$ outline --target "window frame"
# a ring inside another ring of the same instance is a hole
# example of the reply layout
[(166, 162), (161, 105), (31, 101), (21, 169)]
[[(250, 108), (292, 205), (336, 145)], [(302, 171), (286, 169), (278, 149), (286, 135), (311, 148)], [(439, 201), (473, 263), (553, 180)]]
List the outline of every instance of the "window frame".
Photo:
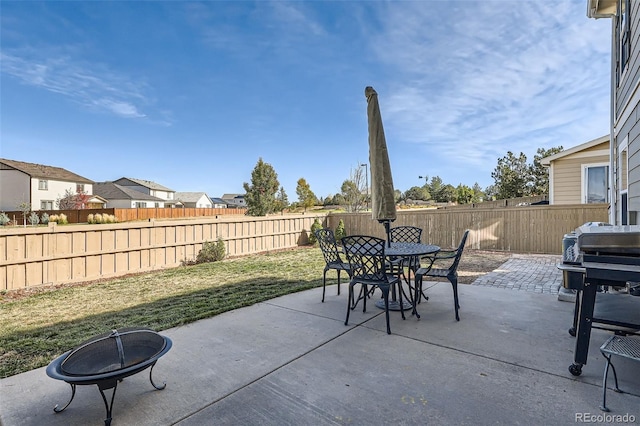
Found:
[(596, 168), (605, 167), (605, 172), (604, 174), (606, 179), (605, 198), (604, 203), (610, 203), (610, 196), (609, 192), (611, 183), (609, 173), (610, 164), (606, 162), (600, 162), (598, 163), (592, 163), (582, 164), (581, 171), (581, 200), (582, 204), (595, 204), (593, 203), (589, 203), (588, 198), (588, 169), (592, 168)]
[(48, 191), (48, 180), (44, 179), (39, 179), (38, 186), (38, 190), (44, 191)]

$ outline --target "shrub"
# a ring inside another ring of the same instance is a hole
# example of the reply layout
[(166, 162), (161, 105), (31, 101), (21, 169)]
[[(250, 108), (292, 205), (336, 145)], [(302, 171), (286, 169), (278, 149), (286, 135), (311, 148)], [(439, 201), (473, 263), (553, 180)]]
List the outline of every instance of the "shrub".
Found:
[(342, 219), (341, 219), (334, 233), (336, 241), (340, 243), (342, 238), (347, 235), (346, 232), (344, 223)]
[(224, 242), (220, 236), (216, 242), (208, 241), (203, 244), (203, 247), (198, 254), (196, 258), (196, 263), (204, 263), (218, 261), (222, 260), (226, 255), (226, 248)]
[(58, 215), (53, 214), (55, 215), (50, 215), (49, 218), (49, 222), (53, 223), (57, 223), (59, 219)]
[(4, 226), (8, 224), (10, 221), (10, 219), (8, 215), (4, 212), (0, 212), (0, 226)]
[(48, 224), (49, 220), (49, 214), (46, 212), (44, 212), (41, 217), (41, 223), (46, 224), (44, 225)]
[(89, 214), (87, 217), (87, 223), (92, 224), (93, 224), (95, 219), (94, 220), (94, 216), (93, 214)]
[(28, 218), (29, 223), (34, 226), (40, 223), (40, 219), (37, 213), (35, 212), (31, 212), (30, 216)]
[(103, 215), (99, 213), (98, 213), (94, 215), (94, 223), (99, 224), (103, 223)]
[(313, 223), (311, 227), (311, 231), (309, 235), (309, 243), (313, 245), (317, 244), (317, 240), (315, 235), (315, 231), (321, 229), (322, 229), (322, 225), (319, 219), (320, 218), (316, 218)]
[(60, 224), (68, 224), (68, 220), (66, 215), (64, 214), (60, 214), (57, 223)]

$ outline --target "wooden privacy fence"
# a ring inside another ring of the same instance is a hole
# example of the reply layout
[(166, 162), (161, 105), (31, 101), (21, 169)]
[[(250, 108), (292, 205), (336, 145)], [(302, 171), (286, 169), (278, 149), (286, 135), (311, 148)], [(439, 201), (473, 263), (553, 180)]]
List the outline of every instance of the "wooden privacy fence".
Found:
[[(106, 209), (85, 209), (63, 210), (40, 210), (36, 212), (40, 217), (45, 212), (49, 215), (56, 215), (65, 214), (69, 223), (86, 223), (89, 214), (113, 215), (120, 222), (155, 219), (172, 219), (196, 217), (211, 217), (227, 215), (246, 215), (246, 209), (224, 208), (108, 208)], [(11, 211), (6, 213), (11, 220), (15, 220), (19, 224), (23, 224), (23, 213), (20, 211)], [(29, 217), (30, 211), (26, 217)]]
[[(471, 229), (466, 246), (474, 249), (508, 251), (522, 253), (534, 253), (561, 254), (564, 234), (572, 231), (586, 222), (608, 222), (608, 204), (603, 204), (558, 205), (549, 205), (480, 209), (440, 209), (404, 210), (398, 211), (396, 220), (391, 226), (409, 225), (423, 228), (422, 241), (444, 247), (456, 247), (465, 229)], [(335, 230), (340, 220), (344, 221), (346, 233), (350, 235), (363, 234), (386, 238), (383, 225), (372, 219), (370, 213), (333, 213), (326, 218), (326, 225)]]
[(92, 225), (59, 225), (0, 228), (0, 290), (11, 290), (47, 284), (52, 285), (93, 280), (180, 266), (182, 262), (194, 260), (205, 241), (216, 241), (220, 236), (224, 241), (228, 256), (237, 256), (295, 247), (308, 243), (308, 234), (316, 217), (322, 221), (325, 213), (315, 215), (288, 215), (264, 217), (227, 216), (187, 219)]

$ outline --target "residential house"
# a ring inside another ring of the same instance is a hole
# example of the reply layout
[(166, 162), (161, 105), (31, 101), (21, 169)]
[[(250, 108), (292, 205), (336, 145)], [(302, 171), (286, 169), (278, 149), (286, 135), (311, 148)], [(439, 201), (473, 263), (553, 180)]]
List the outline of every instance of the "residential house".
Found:
[(173, 190), (151, 181), (124, 177), (112, 182), (115, 184), (141, 192), (148, 195), (164, 200), (163, 207), (173, 207), (176, 205), (175, 192)]
[(244, 198), (244, 195), (240, 194), (225, 194), (220, 198), (225, 202), (226, 202), (229, 207), (234, 208), (242, 208), (247, 207), (246, 202)]
[(541, 164), (549, 169), (549, 204), (572, 204), (609, 203), (609, 157), (610, 139), (608, 134), (602, 137), (587, 142), (542, 159)]
[(213, 208), (213, 203), (211, 199), (206, 193), (202, 192), (175, 192), (175, 200), (183, 205), (183, 207), (192, 208)]
[(219, 198), (211, 198), (213, 204), (213, 208), (227, 208), (228, 206), (226, 202), (223, 199)]
[(587, 17), (596, 19), (611, 18), (612, 38), (611, 73), (610, 77), (611, 87), (611, 105), (610, 188), (610, 222), (616, 224), (638, 224), (640, 220), (640, 125), (640, 53), (640, 2), (627, 0), (587, 0)]
[(142, 208), (165, 207), (165, 200), (128, 187), (117, 184), (113, 182), (99, 182), (94, 184), (94, 193), (107, 200), (106, 208)]
[(0, 159), (0, 211), (9, 211), (18, 210), (18, 205), (25, 202), (30, 204), (32, 210), (57, 210), (56, 201), (64, 197), (68, 190), (75, 193), (80, 189), (89, 195), (93, 194), (93, 181), (62, 168), (6, 159)]

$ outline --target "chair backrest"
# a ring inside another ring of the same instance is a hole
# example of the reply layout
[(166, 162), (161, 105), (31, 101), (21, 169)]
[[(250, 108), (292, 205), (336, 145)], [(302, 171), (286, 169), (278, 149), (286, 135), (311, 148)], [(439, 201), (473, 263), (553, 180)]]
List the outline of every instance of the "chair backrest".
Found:
[(454, 272), (456, 271), (461, 257), (464, 249), (469, 232), (469, 230), (465, 230), (465, 231), (462, 238), (460, 243), (456, 250), (456, 255), (454, 260), (449, 270)]
[(398, 226), (390, 229), (390, 237), (392, 242), (402, 242), (421, 243), (421, 237), (422, 229), (417, 227), (411, 226)]
[(382, 239), (370, 236), (357, 235), (342, 237), (342, 244), (352, 271), (352, 278), (360, 279), (368, 281), (387, 281), (387, 277), (385, 263), (385, 247), (386, 241)]
[(342, 260), (339, 254), (339, 249), (336, 242), (334, 232), (330, 229), (326, 228), (322, 228), (315, 231), (314, 233), (318, 242), (324, 257), (326, 264), (338, 263), (342, 263)]

